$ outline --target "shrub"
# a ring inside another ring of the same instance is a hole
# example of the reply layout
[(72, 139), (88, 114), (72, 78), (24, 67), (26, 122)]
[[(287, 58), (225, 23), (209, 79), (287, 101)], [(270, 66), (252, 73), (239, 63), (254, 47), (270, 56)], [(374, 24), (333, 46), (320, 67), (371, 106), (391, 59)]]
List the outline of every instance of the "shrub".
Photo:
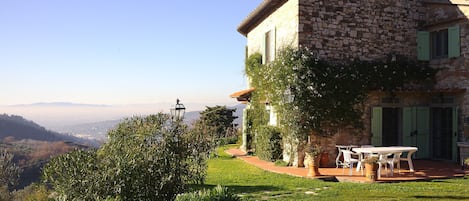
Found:
[(3, 149), (0, 153), (0, 186), (6, 186), (8, 190), (9, 189), (10, 189), (17, 185), (19, 181), (19, 177), (22, 171), (13, 161), (13, 156), (14, 155), (9, 153), (4, 150)]
[(241, 199), (240, 197), (233, 193), (228, 190), (228, 188), (218, 185), (218, 186), (210, 190), (206, 190), (206, 189), (195, 192), (181, 194), (176, 197), (176, 201), (240, 201)]
[(256, 154), (260, 159), (268, 161), (274, 161), (281, 158), (282, 154), (281, 135), (279, 130), (277, 127), (269, 126), (262, 126), (260, 127), (259, 127), (256, 133)]
[(221, 146), (231, 144), (236, 144), (238, 140), (238, 136), (233, 136), (231, 137), (219, 138), (218, 141), (218, 146)]
[(276, 160), (275, 162), (275, 166), (285, 167), (288, 166), (288, 162), (286, 162), (282, 160)]
[(109, 132), (109, 141), (96, 151), (77, 151), (52, 159), (43, 172), (45, 182), (53, 187), (60, 199), (69, 200), (174, 200), (177, 195), (187, 189), (188, 184), (197, 180), (203, 180), (206, 173), (206, 153), (201, 153), (199, 147), (200, 143), (187, 131), (186, 127), (179, 122), (171, 122), (168, 115), (160, 114), (143, 117), (135, 117), (124, 121), (113, 130)]
[(34, 183), (30, 185), (25, 187), (24, 189), (13, 192), (14, 201), (45, 201), (50, 200), (49, 197), (50, 192), (49, 191), (46, 186)]

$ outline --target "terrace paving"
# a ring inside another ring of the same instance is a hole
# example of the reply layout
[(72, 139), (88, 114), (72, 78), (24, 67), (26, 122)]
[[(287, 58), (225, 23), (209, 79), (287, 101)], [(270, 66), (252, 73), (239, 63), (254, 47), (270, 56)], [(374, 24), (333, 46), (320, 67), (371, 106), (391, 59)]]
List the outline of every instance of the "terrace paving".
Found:
[[(382, 183), (413, 181), (441, 179), (463, 177), (469, 174), (469, 169), (462, 170), (460, 166), (453, 162), (426, 160), (413, 160), (415, 172), (410, 172), (406, 162), (401, 162), (401, 169), (399, 173), (396, 169), (393, 176), (386, 176), (384, 168), (381, 173), (382, 177), (376, 181)], [(239, 149), (230, 149), (225, 152), (230, 155), (262, 169), (272, 172), (282, 174), (286, 174), (294, 176), (315, 179), (339, 181), (340, 182), (347, 182), (366, 183), (365, 178), (361, 173), (354, 170), (352, 175), (349, 175), (349, 169), (330, 167), (320, 168), (319, 172), (323, 175), (318, 177), (307, 177), (308, 169), (303, 167), (283, 167), (277, 166), (272, 162), (264, 161), (255, 156), (251, 156)]]

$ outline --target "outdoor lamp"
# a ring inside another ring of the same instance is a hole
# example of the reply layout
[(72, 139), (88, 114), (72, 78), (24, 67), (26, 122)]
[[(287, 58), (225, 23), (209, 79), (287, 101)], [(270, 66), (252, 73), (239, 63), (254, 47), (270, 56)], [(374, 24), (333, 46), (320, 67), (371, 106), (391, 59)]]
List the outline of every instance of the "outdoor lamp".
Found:
[(176, 104), (177, 105), (172, 106), (170, 109), (171, 118), (174, 120), (182, 120), (184, 116), (185, 112), (185, 108), (186, 109), (183, 104), (181, 104), (179, 99), (177, 99)]

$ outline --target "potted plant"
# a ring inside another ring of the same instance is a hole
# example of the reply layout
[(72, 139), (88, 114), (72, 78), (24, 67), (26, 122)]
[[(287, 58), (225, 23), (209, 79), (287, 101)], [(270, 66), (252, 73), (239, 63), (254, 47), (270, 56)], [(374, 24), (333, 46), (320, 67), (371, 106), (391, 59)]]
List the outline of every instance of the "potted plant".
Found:
[(377, 179), (378, 161), (378, 157), (374, 156), (371, 156), (366, 158), (361, 162), (363, 163), (365, 167), (365, 171), (366, 181), (371, 182), (375, 182)]
[(308, 143), (305, 149), (305, 150), (306, 155), (309, 159), (308, 169), (309, 167), (308, 175), (306, 176), (313, 177), (322, 175), (319, 172), (320, 158), (322, 151), (321, 146), (314, 144)]
[(464, 160), (464, 164), (468, 167), (469, 167), (469, 157)]

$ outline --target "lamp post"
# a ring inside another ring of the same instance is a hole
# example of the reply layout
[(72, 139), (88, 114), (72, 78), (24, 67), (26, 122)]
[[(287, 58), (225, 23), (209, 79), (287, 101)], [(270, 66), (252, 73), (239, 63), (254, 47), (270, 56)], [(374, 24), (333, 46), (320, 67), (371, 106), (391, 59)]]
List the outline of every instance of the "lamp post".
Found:
[(179, 99), (177, 99), (176, 104), (170, 108), (170, 114), (172, 119), (176, 121), (182, 120), (184, 118), (185, 110), (186, 109), (183, 104), (181, 104)]

